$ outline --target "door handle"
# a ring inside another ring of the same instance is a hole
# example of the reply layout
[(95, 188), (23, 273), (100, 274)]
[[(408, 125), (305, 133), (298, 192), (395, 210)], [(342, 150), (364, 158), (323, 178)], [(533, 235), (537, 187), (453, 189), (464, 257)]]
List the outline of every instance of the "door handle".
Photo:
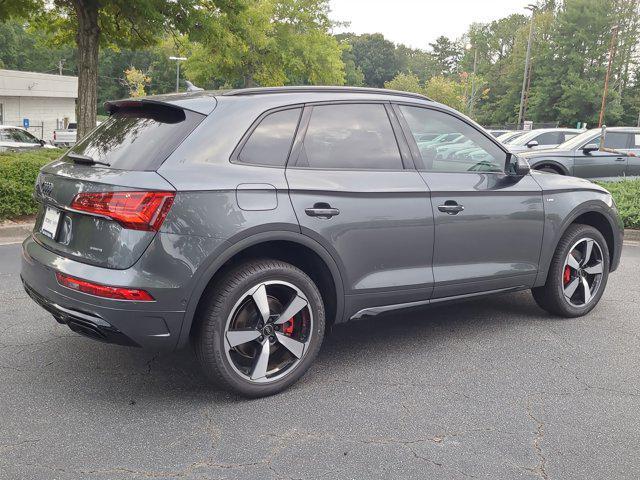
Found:
[(457, 202), (449, 200), (444, 203), (443, 205), (439, 205), (438, 208), (439, 211), (446, 213), (450, 215), (456, 215), (460, 212), (464, 210), (464, 206), (457, 203)]
[(306, 208), (305, 212), (308, 216), (328, 219), (334, 216), (339, 215), (340, 211), (339, 209), (331, 207), (329, 204), (322, 202), (321, 203), (317, 203), (311, 208)]
[(617, 162), (621, 162), (626, 161), (626, 157), (617, 157), (616, 160)]

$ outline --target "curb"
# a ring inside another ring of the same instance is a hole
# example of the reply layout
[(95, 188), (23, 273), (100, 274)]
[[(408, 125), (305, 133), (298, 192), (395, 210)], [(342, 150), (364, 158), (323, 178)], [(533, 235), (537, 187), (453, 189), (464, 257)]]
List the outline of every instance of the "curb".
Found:
[(4, 224), (0, 224), (0, 244), (15, 243), (21, 242), (30, 235), (34, 227), (34, 222), (22, 222), (18, 223), (14, 222), (8, 222)]
[(624, 240), (627, 241), (640, 242), (640, 230), (630, 229), (625, 229), (624, 234)]

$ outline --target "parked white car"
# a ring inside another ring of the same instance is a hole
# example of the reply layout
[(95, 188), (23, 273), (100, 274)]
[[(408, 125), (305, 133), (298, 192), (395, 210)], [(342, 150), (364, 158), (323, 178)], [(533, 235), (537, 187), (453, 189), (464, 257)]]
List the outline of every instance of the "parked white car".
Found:
[(554, 148), (564, 142), (583, 132), (585, 130), (566, 128), (550, 128), (546, 129), (536, 129), (522, 135), (506, 143), (507, 148), (512, 152), (515, 153), (533, 150), (546, 149)]
[(55, 148), (52, 146), (47, 144), (30, 133), (25, 128), (4, 125), (0, 125), (0, 152), (9, 151), (13, 151), (33, 149), (44, 148)]
[(68, 128), (55, 130), (53, 134), (52, 144), (57, 147), (70, 147), (76, 144), (77, 138), (77, 123), (69, 123)]

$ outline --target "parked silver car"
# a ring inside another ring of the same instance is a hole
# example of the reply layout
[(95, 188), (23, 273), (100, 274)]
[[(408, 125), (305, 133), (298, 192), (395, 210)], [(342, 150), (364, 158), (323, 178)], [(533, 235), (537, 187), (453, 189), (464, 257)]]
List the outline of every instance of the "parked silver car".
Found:
[(0, 125), (0, 152), (7, 151), (15, 151), (42, 148), (53, 148), (52, 146), (39, 139), (22, 127), (17, 127), (4, 125)]
[(565, 128), (552, 128), (548, 129), (537, 129), (526, 133), (508, 142), (507, 147), (511, 152), (515, 153), (533, 150), (553, 148), (583, 132), (584, 130)]

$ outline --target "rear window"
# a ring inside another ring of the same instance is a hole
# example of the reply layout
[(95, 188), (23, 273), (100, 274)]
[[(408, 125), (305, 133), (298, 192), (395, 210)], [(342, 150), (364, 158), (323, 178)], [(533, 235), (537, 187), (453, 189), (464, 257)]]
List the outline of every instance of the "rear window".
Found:
[(158, 105), (143, 104), (140, 106), (121, 108), (116, 111), (89, 135), (70, 150), (89, 157), (96, 161), (108, 163), (113, 169), (138, 170), (156, 170), (177, 147), (195, 128), (206, 116), (194, 112)]

